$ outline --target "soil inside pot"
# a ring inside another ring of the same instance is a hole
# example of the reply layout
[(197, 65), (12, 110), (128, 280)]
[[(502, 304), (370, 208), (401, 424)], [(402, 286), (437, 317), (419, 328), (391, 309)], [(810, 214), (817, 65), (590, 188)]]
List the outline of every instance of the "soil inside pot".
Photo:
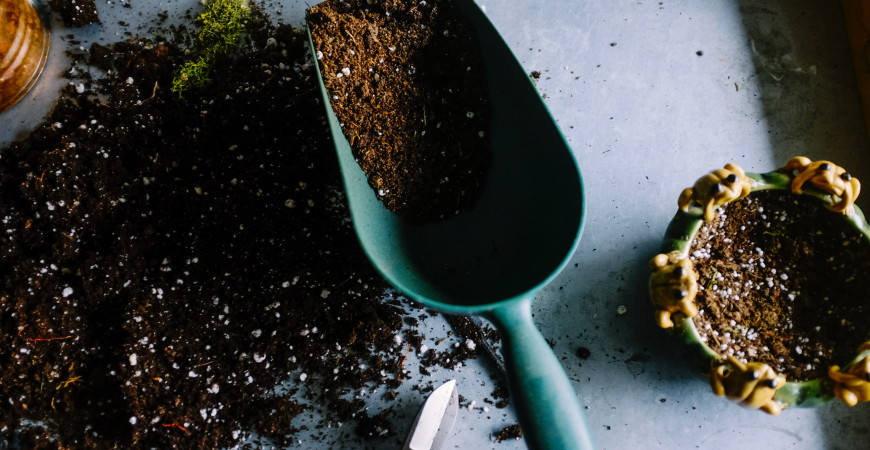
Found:
[(329, 0), (309, 9), (308, 19), (326, 87), (332, 98), (332, 106), (357, 159), (375, 193), (388, 209), (410, 220), (435, 220), (457, 214), (472, 207), (481, 190), (490, 158), (489, 140), (486, 131), (489, 116), (483, 70), (477, 45), (471, 32), (450, 1), (402, 2), (391, 0)]
[(757, 191), (747, 197), (724, 206), (713, 221), (705, 223), (691, 244), (689, 254), (699, 275), (699, 290), (696, 300), (700, 312), (693, 321), (705, 342), (721, 355), (734, 355), (744, 361), (759, 361), (767, 364), (793, 382), (823, 377), (831, 365), (846, 365), (856, 354), (858, 346), (868, 338), (870, 311), (866, 296), (870, 289), (870, 245), (862, 234), (851, 226), (842, 215), (828, 211), (819, 199), (780, 191)]
[[(353, 234), (303, 32), (273, 23), (255, 6), (240, 53), (217, 62), (210, 87), (179, 97), (169, 91), (174, 68), (186, 60), (181, 43), (191, 41), (186, 33), (135, 38), (82, 52), (76, 42), (69, 82), (51, 115), (25, 139), (0, 150), (0, 373), (0, 447), (52, 448), (233, 448), (254, 432), (271, 440), (258, 445), (292, 445), (299, 415), (318, 416), (325, 436), (342, 436), (344, 443), (368, 439), (391, 448), (399, 433), (391, 428), (392, 406), (380, 412), (368, 411), (364, 394), (395, 398), (395, 389), (414, 375), (405, 358), (412, 349), (424, 354), (419, 371), (438, 366), (452, 368), (477, 355), (470, 344), (423, 351), (424, 339), (407, 313), (427, 314), (387, 293), (388, 287), (364, 256)], [(85, 62), (112, 71), (102, 78), (91, 77), (99, 71)]]

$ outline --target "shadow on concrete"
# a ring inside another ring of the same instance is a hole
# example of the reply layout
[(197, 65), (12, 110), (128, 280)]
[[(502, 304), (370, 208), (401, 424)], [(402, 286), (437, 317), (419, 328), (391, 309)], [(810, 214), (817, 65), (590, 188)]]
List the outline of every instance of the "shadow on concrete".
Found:
[(870, 179), (870, 155), (842, 11), (839, 2), (819, 2), (808, 0), (785, 2), (762, 0), (740, 0), (739, 9), (755, 68), (754, 80), (767, 123), (774, 160), (782, 165), (792, 156), (803, 155), (813, 159), (829, 159), (846, 168), (860, 179)]
[[(740, 0), (739, 10), (755, 69), (755, 80), (768, 129), (774, 161), (783, 165), (791, 156), (803, 155), (813, 160), (824, 159), (834, 161), (862, 180), (870, 180), (870, 153), (850, 51), (841, 2), (822, 2), (807, 0), (784, 2), (761, 0)], [(867, 404), (850, 408), (837, 400), (817, 410), (828, 449), (865, 448), (870, 432)], [(866, 195), (857, 202), (866, 211), (870, 200)]]

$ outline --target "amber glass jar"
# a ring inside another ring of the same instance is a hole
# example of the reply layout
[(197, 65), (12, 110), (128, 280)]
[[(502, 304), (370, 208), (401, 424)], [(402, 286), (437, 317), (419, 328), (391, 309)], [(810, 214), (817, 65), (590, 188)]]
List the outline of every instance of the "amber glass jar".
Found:
[(4, 111), (19, 101), (33, 85), (41, 72), (47, 56), (50, 43), (49, 31), (44, 25), (30, 0), (0, 0), (0, 112)]

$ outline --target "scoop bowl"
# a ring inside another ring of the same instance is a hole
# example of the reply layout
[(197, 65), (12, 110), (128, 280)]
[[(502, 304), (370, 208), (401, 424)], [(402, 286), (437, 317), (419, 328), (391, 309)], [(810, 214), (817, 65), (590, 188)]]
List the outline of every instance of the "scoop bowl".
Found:
[(345, 186), (353, 224), (364, 252), (384, 278), (405, 295), (429, 307), (448, 313), (483, 315), (492, 321), (501, 333), (511, 396), (527, 443), (531, 449), (582, 449), (593, 448), (578, 398), (562, 366), (534, 324), (530, 307), (534, 295), (560, 272), (576, 249), (584, 222), (584, 191), (576, 160), (526, 72), (479, 7), (471, 0), (457, 0), (454, 4), (473, 29), (482, 52), (492, 118), (487, 131), (491, 141), (492, 160), (484, 189), (474, 209), (440, 221), (420, 224), (404, 220), (382, 206), (360, 168), (332, 110), (319, 70), (318, 79)]

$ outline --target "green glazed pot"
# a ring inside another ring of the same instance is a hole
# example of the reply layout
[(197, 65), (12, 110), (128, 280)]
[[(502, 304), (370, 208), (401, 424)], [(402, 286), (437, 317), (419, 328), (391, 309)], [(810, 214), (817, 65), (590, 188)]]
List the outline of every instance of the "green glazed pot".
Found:
[[(672, 315), (673, 326), (664, 328), (678, 354), (689, 362), (691, 366), (704, 375), (710, 377), (716, 366), (725, 363), (724, 357), (715, 351), (703, 341), (691, 318), (680, 312)], [(790, 407), (814, 407), (822, 405), (836, 397), (837, 384), (827, 377), (807, 381), (787, 382), (774, 393), (773, 400), (783, 409)], [(692, 204), (677, 212), (667, 228), (661, 254), (679, 252), (681, 258), (687, 258), (690, 245), (704, 222), (704, 208), (697, 204)], [(796, 176), (795, 171), (783, 169), (761, 174), (745, 173), (747, 182), (751, 181), (751, 192), (766, 190), (782, 190), (791, 191), (791, 185)], [(843, 219), (848, 221), (870, 241), (870, 228), (861, 210), (856, 206), (850, 215), (843, 214)], [(835, 204), (831, 194), (808, 183), (801, 194), (817, 197), (830, 207)], [(861, 362), (870, 355), (870, 348), (858, 352), (854, 359), (844, 367), (844, 371)], [(650, 294), (653, 295), (652, 278)]]

